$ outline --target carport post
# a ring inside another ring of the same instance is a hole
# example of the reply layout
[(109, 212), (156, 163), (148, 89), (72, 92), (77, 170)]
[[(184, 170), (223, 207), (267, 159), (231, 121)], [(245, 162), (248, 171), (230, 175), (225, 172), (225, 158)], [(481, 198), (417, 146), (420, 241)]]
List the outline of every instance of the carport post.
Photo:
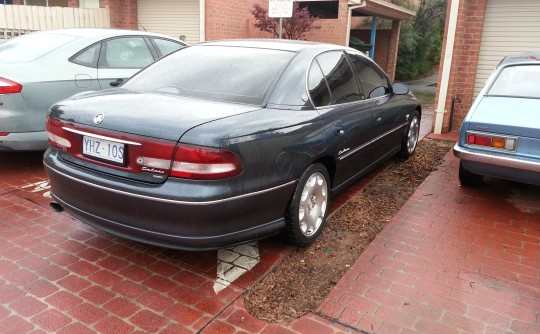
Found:
[(374, 59), (375, 42), (376, 36), (376, 29), (377, 17), (375, 16), (372, 17), (371, 31), (370, 42), (371, 46), (370, 48), (369, 57), (372, 59)]

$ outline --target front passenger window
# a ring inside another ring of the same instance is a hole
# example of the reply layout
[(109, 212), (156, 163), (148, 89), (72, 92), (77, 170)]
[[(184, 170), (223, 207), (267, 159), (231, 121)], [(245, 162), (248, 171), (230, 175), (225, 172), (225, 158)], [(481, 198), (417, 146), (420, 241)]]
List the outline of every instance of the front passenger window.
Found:
[[(339, 104), (357, 101), (363, 99), (363, 95), (361, 94), (351, 67), (345, 55), (342, 51), (324, 52), (315, 59), (310, 70), (308, 87), (312, 98), (317, 107), (322, 106)], [(330, 96), (321, 99), (321, 91)]]
[(368, 60), (359, 55), (353, 54), (349, 54), (352, 63), (363, 90), (367, 94), (368, 98), (376, 98), (390, 93), (390, 87), (386, 75)]

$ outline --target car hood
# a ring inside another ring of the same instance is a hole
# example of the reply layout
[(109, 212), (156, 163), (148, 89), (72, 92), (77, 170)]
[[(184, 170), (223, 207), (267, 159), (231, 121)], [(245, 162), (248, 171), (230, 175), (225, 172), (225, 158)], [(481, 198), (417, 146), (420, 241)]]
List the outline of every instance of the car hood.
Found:
[(472, 114), (467, 117), (468, 125), (466, 124), (467, 130), (474, 130), (491, 132), (508, 135), (530, 137), (538, 137), (540, 126), (540, 99), (513, 98), (503, 97), (495, 97), (485, 96), (477, 105)]
[[(56, 118), (66, 121), (97, 128), (169, 140), (178, 141), (185, 132), (199, 125), (216, 120), (259, 109), (259, 106), (235, 104), (197, 99), (167, 94), (134, 92), (120, 89), (114, 89), (106, 91), (91, 93), (86, 93), (60, 102), (53, 106), (49, 112), (49, 117)], [(93, 122), (97, 114), (103, 114), (103, 121), (98, 126)]]

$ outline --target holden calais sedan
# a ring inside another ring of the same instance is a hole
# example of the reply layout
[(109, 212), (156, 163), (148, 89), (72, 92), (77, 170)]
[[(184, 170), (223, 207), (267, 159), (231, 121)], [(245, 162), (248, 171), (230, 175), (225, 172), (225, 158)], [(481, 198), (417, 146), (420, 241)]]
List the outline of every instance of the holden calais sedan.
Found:
[(505, 58), (489, 78), (484, 87), (473, 104), (460, 129), (459, 141), (454, 148), (454, 155), (460, 158), (459, 177), (461, 184), (474, 186), (483, 183), (484, 175), (526, 183), (540, 185), (540, 52), (536, 52)]
[(266, 237), (281, 230), (288, 231), (291, 241), (299, 245), (308, 245), (316, 239), (325, 223), (331, 196), (385, 160), (397, 154), (407, 157), (413, 154), (417, 144), (421, 112), (420, 105), (403, 83), (392, 84), (377, 65), (354, 49), (318, 43), (266, 40), (236, 40), (204, 43), (180, 50), (147, 67), (117, 89), (81, 95), (55, 104), (48, 113), (47, 128), (50, 145), (44, 156), (44, 163), (51, 181), (54, 210), (65, 210), (83, 222), (118, 236), (155, 245), (184, 249), (210, 249)]
[(168, 54), (186, 46), (183, 42), (162, 35), (138, 31), (107, 29), (73, 28), (35, 32), (10, 39), (0, 44), (0, 150), (44, 150), (49, 146), (45, 129), (45, 121), (49, 108), (56, 102), (85, 91), (107, 89), (118, 85), (147, 65)]

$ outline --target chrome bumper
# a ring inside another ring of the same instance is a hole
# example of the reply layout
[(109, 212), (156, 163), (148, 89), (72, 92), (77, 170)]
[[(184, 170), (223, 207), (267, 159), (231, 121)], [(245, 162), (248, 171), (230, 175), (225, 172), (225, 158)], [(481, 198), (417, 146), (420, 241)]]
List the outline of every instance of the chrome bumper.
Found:
[(504, 167), (520, 170), (534, 172), (540, 172), (540, 161), (528, 160), (516, 157), (503, 156), (494, 152), (490, 154), (483, 153), (475, 151), (459, 146), (456, 144), (453, 149), (454, 155), (462, 160)]

